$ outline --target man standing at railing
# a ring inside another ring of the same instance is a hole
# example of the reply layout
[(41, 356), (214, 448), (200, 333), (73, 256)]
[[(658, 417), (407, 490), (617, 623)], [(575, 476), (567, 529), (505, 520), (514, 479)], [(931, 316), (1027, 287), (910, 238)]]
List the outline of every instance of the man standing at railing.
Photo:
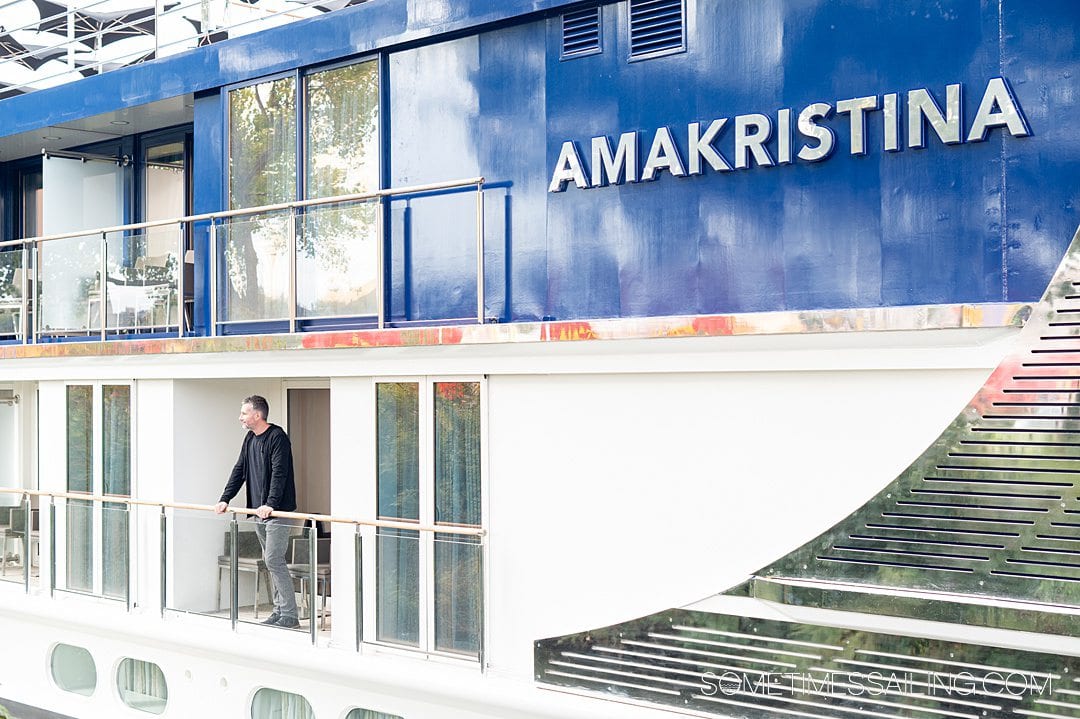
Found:
[(227, 510), (229, 501), (238, 493), (242, 484), (246, 483), (248, 506), (254, 509), (257, 517), (255, 529), (263, 552), (263, 558), (274, 585), (274, 611), (262, 624), (293, 628), (299, 626), (293, 583), (285, 557), (293, 526), (289, 520), (269, 516), (274, 511), (293, 512), (296, 507), (293, 461), (290, 440), (282, 428), (267, 421), (269, 407), (266, 398), (254, 395), (243, 400), (239, 420), (247, 432), (238, 458), (215, 510), (219, 515)]

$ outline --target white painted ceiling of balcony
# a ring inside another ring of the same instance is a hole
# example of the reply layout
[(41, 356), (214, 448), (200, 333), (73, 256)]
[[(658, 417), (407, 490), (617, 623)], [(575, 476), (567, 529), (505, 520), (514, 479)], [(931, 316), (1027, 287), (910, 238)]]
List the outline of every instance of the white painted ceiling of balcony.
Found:
[(0, 138), (0, 161), (9, 161), (42, 154), (43, 150), (62, 150), (125, 136), (192, 122), (193, 118), (193, 100), (191, 94), (166, 99), (156, 102), (25, 132)]

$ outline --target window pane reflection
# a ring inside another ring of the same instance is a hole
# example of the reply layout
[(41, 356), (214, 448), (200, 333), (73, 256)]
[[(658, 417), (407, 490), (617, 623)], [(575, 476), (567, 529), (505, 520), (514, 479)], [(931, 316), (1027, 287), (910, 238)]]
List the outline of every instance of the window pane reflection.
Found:
[(296, 195), (296, 95), (295, 78), (288, 77), (236, 89), (229, 93), (230, 126), (229, 191), (230, 208), (250, 207), (294, 200)]

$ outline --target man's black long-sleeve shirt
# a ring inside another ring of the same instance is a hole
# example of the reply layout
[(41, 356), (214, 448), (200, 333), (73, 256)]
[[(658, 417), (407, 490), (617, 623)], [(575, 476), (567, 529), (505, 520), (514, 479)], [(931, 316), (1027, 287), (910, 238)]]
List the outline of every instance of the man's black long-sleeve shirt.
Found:
[(268, 429), (259, 436), (250, 430), (245, 437), (238, 460), (223, 491), (220, 501), (228, 502), (238, 493), (241, 486), (246, 482), (247, 502), (249, 509), (265, 505), (279, 511), (296, 511), (294, 471), (290, 439), (280, 426), (270, 424)]

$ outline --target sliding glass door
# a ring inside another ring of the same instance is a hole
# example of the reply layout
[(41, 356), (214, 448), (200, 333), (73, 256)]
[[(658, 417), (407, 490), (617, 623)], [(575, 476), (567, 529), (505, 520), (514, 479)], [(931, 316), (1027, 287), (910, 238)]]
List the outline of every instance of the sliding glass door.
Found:
[[(126, 497), (131, 495), (131, 385), (95, 384), (69, 384), (66, 397), (67, 405), (67, 492)], [(65, 551), (64, 557), (66, 589), (116, 598), (127, 597), (130, 538), (127, 504), (69, 498), (63, 523)]]

